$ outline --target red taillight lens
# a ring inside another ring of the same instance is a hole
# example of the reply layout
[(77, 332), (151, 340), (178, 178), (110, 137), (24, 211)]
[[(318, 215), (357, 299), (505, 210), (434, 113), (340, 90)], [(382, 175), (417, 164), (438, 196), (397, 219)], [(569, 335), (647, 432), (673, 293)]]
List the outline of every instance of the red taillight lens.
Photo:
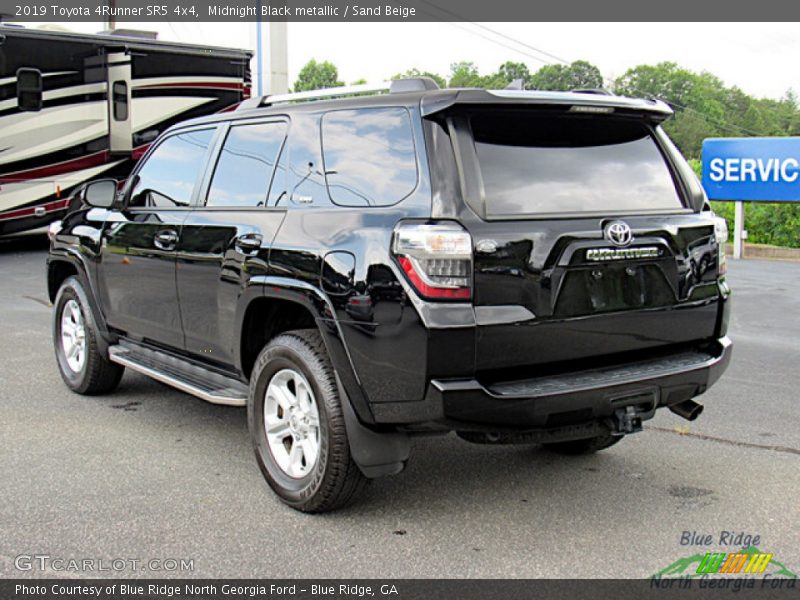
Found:
[(411, 259), (404, 257), (399, 257), (398, 261), (406, 274), (409, 280), (416, 290), (423, 296), (430, 298), (451, 300), (458, 299), (469, 300), (471, 297), (471, 291), (469, 287), (460, 287), (452, 288), (438, 287), (430, 285), (423, 280)]
[(401, 223), (395, 228), (392, 249), (407, 279), (419, 294), (426, 299), (439, 300), (467, 300), (471, 299), (472, 251), (471, 235), (459, 225), (450, 222), (434, 223)]

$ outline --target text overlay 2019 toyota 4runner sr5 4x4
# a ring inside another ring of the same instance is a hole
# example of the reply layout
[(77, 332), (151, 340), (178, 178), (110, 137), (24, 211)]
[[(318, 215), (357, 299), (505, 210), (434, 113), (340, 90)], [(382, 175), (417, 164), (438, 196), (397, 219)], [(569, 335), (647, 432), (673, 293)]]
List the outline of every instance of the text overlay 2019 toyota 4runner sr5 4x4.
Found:
[(693, 401), (720, 377), (730, 360), (731, 344), (726, 335), (730, 305), (722, 243), (728, 232), (711, 212), (695, 175), (659, 125), (672, 111), (660, 101), (623, 98), (607, 94), (441, 89), (425, 78), (394, 81), (380, 94), (371, 85), (250, 99), (234, 111), (180, 123), (155, 141), (125, 184), (101, 179), (80, 191), (80, 206), (52, 230), (48, 269), (56, 359), (65, 383), (78, 394), (112, 392), (127, 367), (211, 402), (246, 407), (257, 461), (268, 483), (286, 504), (309, 513), (335, 509), (350, 500), (371, 478), (399, 473), (409, 457), (411, 437), (452, 431), (476, 443), (537, 443), (570, 455), (598, 451), (635, 432), (662, 406), (693, 420), (703, 408)]

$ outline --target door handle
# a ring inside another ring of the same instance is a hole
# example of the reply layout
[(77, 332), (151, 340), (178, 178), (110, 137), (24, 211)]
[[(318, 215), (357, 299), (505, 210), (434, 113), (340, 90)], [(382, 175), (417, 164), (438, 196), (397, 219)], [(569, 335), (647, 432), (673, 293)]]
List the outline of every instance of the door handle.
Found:
[(245, 234), (236, 238), (235, 244), (235, 248), (239, 251), (245, 254), (251, 254), (261, 249), (263, 236), (259, 234)]
[(175, 249), (178, 239), (178, 233), (174, 230), (164, 230), (157, 232), (154, 238), (154, 245), (158, 248), (165, 251), (171, 251)]

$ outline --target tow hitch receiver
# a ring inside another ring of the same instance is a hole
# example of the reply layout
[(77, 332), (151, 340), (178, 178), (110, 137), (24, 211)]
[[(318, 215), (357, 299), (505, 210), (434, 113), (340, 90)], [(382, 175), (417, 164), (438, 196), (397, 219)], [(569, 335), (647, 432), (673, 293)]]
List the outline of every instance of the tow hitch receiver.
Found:
[(615, 426), (611, 433), (614, 435), (622, 435), (634, 433), (642, 431), (642, 418), (633, 405), (629, 405), (615, 410), (613, 420)]
[(642, 425), (643, 421), (653, 417), (658, 403), (658, 388), (642, 389), (632, 394), (628, 394), (610, 399), (614, 409), (611, 421), (611, 434), (620, 436), (639, 432), (643, 430)]

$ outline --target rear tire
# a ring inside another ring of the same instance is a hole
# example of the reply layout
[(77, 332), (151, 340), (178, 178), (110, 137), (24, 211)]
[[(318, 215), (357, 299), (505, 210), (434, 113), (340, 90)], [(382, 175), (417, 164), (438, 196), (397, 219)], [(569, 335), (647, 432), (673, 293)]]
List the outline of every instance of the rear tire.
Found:
[(248, 423), (258, 464), (269, 485), (285, 504), (299, 511), (314, 513), (328, 512), (343, 507), (358, 495), (369, 482), (352, 459), (333, 367), (329, 359), (320, 334), (317, 330), (295, 330), (276, 336), (262, 351), (253, 367), (248, 404)]
[(118, 386), (124, 371), (124, 367), (111, 362), (100, 352), (99, 345), (100, 335), (92, 314), (88, 298), (79, 280), (75, 277), (69, 277), (62, 284), (55, 299), (53, 317), (53, 337), (56, 359), (62, 379), (72, 391), (85, 395), (96, 395), (110, 393)]
[(553, 443), (543, 444), (546, 449), (559, 454), (576, 456), (581, 455), (592, 454), (609, 447), (619, 442), (625, 436), (616, 436), (609, 434), (605, 434), (597, 437)]

